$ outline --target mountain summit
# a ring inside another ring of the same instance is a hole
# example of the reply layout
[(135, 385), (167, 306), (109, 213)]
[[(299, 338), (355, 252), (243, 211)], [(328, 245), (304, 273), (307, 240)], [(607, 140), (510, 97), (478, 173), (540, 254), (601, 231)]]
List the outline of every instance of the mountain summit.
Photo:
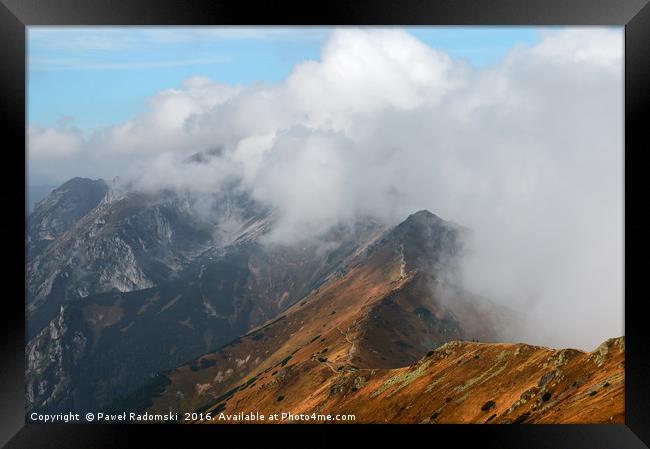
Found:
[(184, 410), (222, 409), (224, 400), (239, 390), (257, 391), (259, 401), (274, 401), (265, 392), (282, 397), (285, 386), (308, 390), (332, 399), (346, 392), (339, 383), (358, 370), (393, 369), (413, 364), (428, 351), (452, 340), (499, 341), (501, 328), (509, 316), (508, 311), (452, 285), (437, 271), (442, 267), (449, 268), (460, 246), (458, 227), (424, 211), (411, 216), (397, 226), (372, 233), (363, 245), (359, 243), (319, 285), (282, 313), (215, 351), (207, 353), (167, 373), (161, 373), (152, 383), (113, 405), (117, 409), (122, 407), (156, 411), (171, 409)]
[(75, 224), (81, 218), (91, 210), (96, 207), (108, 191), (108, 185), (101, 179), (95, 180), (77, 177), (71, 179), (53, 191), (44, 199), (36, 203), (34, 210), (29, 216), (27, 230), (28, 258), (32, 259), (40, 253), (52, 242)]

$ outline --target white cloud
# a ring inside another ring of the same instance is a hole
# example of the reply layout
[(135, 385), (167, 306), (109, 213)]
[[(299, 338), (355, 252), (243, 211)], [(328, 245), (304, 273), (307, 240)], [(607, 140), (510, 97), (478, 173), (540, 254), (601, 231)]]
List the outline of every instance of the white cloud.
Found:
[(184, 81), (180, 89), (167, 89), (156, 94), (150, 99), (148, 112), (134, 119), (95, 135), (90, 139), (96, 146), (96, 150), (107, 156), (113, 153), (125, 153), (137, 158), (145, 155), (160, 154), (166, 151), (183, 152), (194, 152), (198, 146), (204, 144), (194, 140), (199, 138), (204, 134), (203, 130), (192, 127), (191, 121), (193, 117), (206, 113), (215, 107), (226, 102), (241, 91), (240, 87), (216, 83), (202, 77), (193, 77)]
[(387, 108), (410, 109), (427, 102), (435, 102), (450, 90), (457, 82), (450, 57), (429, 47), (404, 31), (379, 29), (364, 31), (356, 29), (346, 29), (335, 32), (325, 45), (322, 54), (322, 62), (310, 61), (297, 65), (285, 83), (287, 92), (294, 104), (317, 123), (326, 120), (336, 123), (341, 114), (345, 117), (353, 113), (367, 113)]
[[(202, 78), (189, 79), (180, 88), (163, 91), (152, 97), (148, 113), (87, 138), (55, 130), (34, 130), (30, 137), (30, 157), (36, 172), (109, 177), (126, 172), (143, 189), (170, 187), (205, 193), (219, 189), (227, 180), (240, 179), (258, 200), (275, 208), (280, 223), (273, 237), (282, 240), (316, 235), (334, 223), (367, 213), (393, 223), (422, 207), (473, 229), (472, 254), (465, 260), (465, 282), (470, 289), (529, 312), (524, 341), (560, 346), (571, 345), (590, 349), (602, 339), (622, 333), (622, 268), (623, 36), (620, 30), (581, 28), (545, 32), (539, 45), (513, 48), (501, 63), (476, 71), (398, 30), (337, 30), (325, 44), (320, 60), (299, 63), (284, 82), (243, 88), (218, 84)], [(190, 154), (208, 148), (220, 148), (220, 155), (204, 165), (178, 163)], [(47, 164), (38, 163), (48, 151), (52, 154)], [(69, 154), (62, 148), (70, 141)], [(52, 162), (57, 154), (62, 163)]]
[(79, 153), (83, 147), (83, 142), (82, 138), (77, 130), (66, 128), (60, 129), (52, 128), (30, 127), (28, 130), (28, 138), (29, 154), (31, 159), (47, 162), (49, 159), (69, 159)]
[[(588, 64), (605, 68), (616, 72), (621, 70), (622, 44), (622, 34), (605, 28), (598, 29), (590, 28), (572, 28), (559, 33), (549, 32), (543, 33), (544, 38), (542, 42), (531, 50), (533, 54), (552, 64), (576, 63), (581, 64)], [(613, 38), (613, 34), (619, 34), (619, 38)]]

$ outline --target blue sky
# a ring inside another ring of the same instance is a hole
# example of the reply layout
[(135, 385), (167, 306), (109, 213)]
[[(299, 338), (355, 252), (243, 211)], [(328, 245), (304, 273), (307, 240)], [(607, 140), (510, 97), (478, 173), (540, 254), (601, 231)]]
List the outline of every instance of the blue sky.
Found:
[[(274, 82), (285, 78), (295, 64), (308, 59), (318, 59), (321, 47), (331, 31), (327, 28), (305, 27), (284, 28), (270, 27), (251, 27), (245, 28), (211, 27), (174, 28), (168, 27), (120, 28), (116, 27), (29, 27), (28, 35), (28, 124), (46, 127), (63, 126), (73, 118), (73, 125), (85, 131), (120, 123), (147, 109), (147, 99), (160, 90), (179, 86), (182, 80), (194, 75), (202, 75), (219, 82), (246, 85), (261, 81)], [(527, 27), (408, 27), (407, 31), (429, 45), (444, 51), (454, 58), (463, 58), (476, 67), (482, 67), (499, 61), (507, 51), (517, 45), (532, 45), (540, 39), (539, 29)]]

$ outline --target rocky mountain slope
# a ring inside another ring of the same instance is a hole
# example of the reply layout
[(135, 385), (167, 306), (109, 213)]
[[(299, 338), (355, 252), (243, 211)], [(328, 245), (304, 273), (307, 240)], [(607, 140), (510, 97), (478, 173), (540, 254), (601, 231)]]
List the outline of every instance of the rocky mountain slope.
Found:
[(25, 216), (27, 217), (34, 209), (37, 203), (45, 198), (54, 190), (59, 186), (56, 185), (26, 185), (26, 201)]
[(28, 220), (27, 235), (27, 250), (28, 258), (32, 259), (44, 250), (52, 242), (71, 227), (91, 210), (95, 208), (104, 197), (109, 189), (105, 181), (82, 178), (73, 178), (54, 190), (41, 201), (37, 202)]
[[(193, 260), (208, 250), (228, 243), (223, 240), (229, 237), (227, 227), (235, 222), (242, 226), (265, 220), (264, 212), (235, 192), (225, 198), (215, 196), (211, 205), (199, 203), (189, 196), (167, 192), (148, 194), (133, 192), (120, 193), (110, 189), (96, 206), (63, 232), (27, 264), (27, 295), (28, 333), (30, 338), (56, 316), (61, 305), (96, 294), (113, 291), (128, 292), (150, 288), (176, 276), (190, 265)], [(38, 216), (35, 212), (29, 220), (36, 228)]]
[(172, 368), (203, 353), (213, 350), (280, 313), (322, 283), (358, 247), (383, 229), (371, 220), (352, 229), (333, 231), (325, 242), (300, 244), (293, 246), (262, 244), (259, 240), (265, 220), (254, 217), (242, 224), (237, 232), (231, 232), (226, 246), (213, 246), (197, 257), (177, 275), (152, 287), (130, 292), (113, 292), (94, 295), (60, 304), (58, 315), (33, 337), (27, 347), (28, 359), (27, 378), (28, 408), (48, 411), (100, 407), (120, 395), (124, 395), (151, 379), (158, 371)]
[[(397, 368), (413, 363), (429, 350), (453, 340), (501, 341), (500, 329), (512, 328), (512, 319), (508, 312), (487, 301), (449, 285), (446, 273), (457, 252), (461, 250), (458, 234), (462, 231), (425, 210), (412, 216), (356, 252), (347, 263), (334, 273), (316, 290), (271, 321), (214, 352), (209, 353), (168, 373), (161, 374), (153, 383), (165, 386), (161, 391), (148, 385), (144, 390), (157, 392), (149, 396), (138, 392), (120, 404), (124, 407), (147, 408), (151, 410), (195, 410), (217, 405), (219, 398), (226, 396), (242, 384), (254, 385), (262, 376), (275, 375), (292, 366), (321, 366), (334, 376), (352, 370)], [(313, 389), (324, 379), (316, 380), (307, 375), (295, 378), (305, 389)]]

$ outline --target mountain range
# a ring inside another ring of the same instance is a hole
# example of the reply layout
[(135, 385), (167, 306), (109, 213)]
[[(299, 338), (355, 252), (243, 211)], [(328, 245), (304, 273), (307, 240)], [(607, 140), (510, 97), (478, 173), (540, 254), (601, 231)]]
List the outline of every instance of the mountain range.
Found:
[[(623, 339), (609, 340), (591, 355), (573, 350), (556, 350), (513, 343), (522, 319), (513, 311), (463, 288), (457, 265), (464, 251), (464, 236), (470, 231), (422, 209), (393, 226), (367, 216), (333, 228), (317, 239), (278, 243), (269, 237), (276, 224), (275, 212), (258, 203), (235, 184), (205, 198), (172, 191), (142, 192), (100, 180), (73, 178), (36, 204), (28, 220), (26, 248), (26, 309), (28, 342), (26, 348), (27, 411), (54, 412), (100, 410), (247, 412), (255, 409), (318, 413), (354, 412), (360, 422), (616, 422), (622, 421)], [(584, 413), (605, 405), (603, 413)], [(193, 158), (186, 163), (201, 163), (201, 158)]]

